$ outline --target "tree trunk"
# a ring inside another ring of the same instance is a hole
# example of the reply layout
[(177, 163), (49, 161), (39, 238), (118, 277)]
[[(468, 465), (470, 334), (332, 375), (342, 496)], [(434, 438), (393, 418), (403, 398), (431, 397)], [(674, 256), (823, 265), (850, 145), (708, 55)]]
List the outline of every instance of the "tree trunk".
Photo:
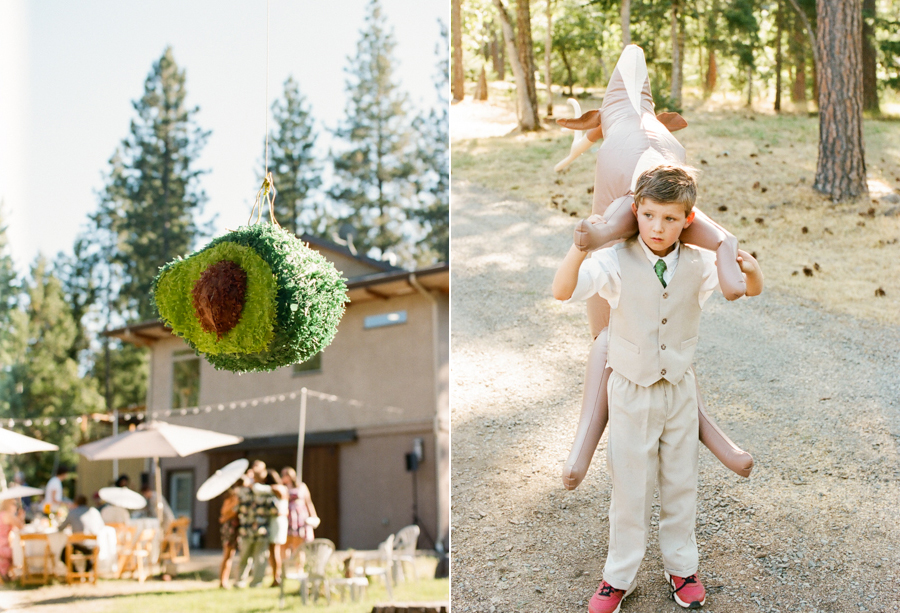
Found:
[(490, 46), (493, 70), (498, 80), (502, 81), (505, 80), (505, 58), (503, 50), (503, 45), (498, 42), (496, 32), (492, 26), (491, 29), (491, 37)]
[(863, 0), (862, 26), (863, 98), (863, 109), (876, 114), (880, 113), (877, 85), (876, 64), (877, 64), (876, 51), (874, 43), (875, 38), (874, 25), (876, 14), (876, 0)]
[[(501, 22), (506, 48), (515, 78), (516, 84), (517, 116), (519, 130), (530, 131), (540, 129), (537, 113), (536, 101), (532, 102), (532, 98), (529, 97), (526, 69), (521, 62), (519, 53), (517, 49), (516, 38), (510, 19), (502, 0), (493, 0)], [(531, 77), (532, 91), (534, 91), (533, 63), (531, 63)]]
[(567, 76), (568, 94), (566, 94), (570, 97), (574, 97), (574, 93), (573, 89), (574, 81), (573, 71), (571, 65), (569, 61), (564, 47), (558, 49), (565, 68)]
[(621, 4), (620, 21), (622, 33), (622, 42), (623, 48), (631, 43), (630, 26), (630, 0), (622, 0)]
[(782, 0), (778, 0), (777, 11), (776, 55), (776, 77), (775, 96), (774, 109), (777, 113), (781, 111), (782, 74), (782, 43), (783, 21), (783, 9)]
[(483, 65), (482, 67), (475, 91), (474, 98), (475, 100), (484, 101), (488, 100), (488, 89), (485, 69)]
[(708, 51), (706, 77), (704, 83), (704, 94), (707, 98), (714, 90), (716, 85), (717, 79), (716, 44), (717, 46), (717, 22), (719, 9), (717, 0), (712, 0), (707, 16), (706, 37)]
[(814, 64), (818, 64), (818, 58), (819, 50), (816, 41), (816, 35), (813, 30), (808, 17), (799, 5), (797, 0), (789, 0), (794, 8), (803, 25), (810, 43), (811, 50), (814, 60)]
[(540, 129), (536, 83), (535, 77), (536, 67), (534, 56), (533, 40), (531, 27), (530, 0), (516, 0), (516, 46), (524, 73), (530, 111), (534, 117), (534, 126), (529, 121), (528, 127), (522, 129), (533, 130)]
[(817, 0), (817, 12), (818, 68), (820, 137), (816, 178), (812, 187), (832, 198), (835, 202), (862, 195), (867, 193), (862, 124), (863, 87), (862, 82), (862, 45), (861, 0)]
[(552, 42), (552, 0), (547, 0), (546, 10), (547, 22), (547, 30), (545, 42), (545, 50), (544, 54), (545, 64), (545, 80), (547, 91), (547, 117), (553, 117), (553, 102), (552, 85), (551, 64)]
[(680, 0), (672, 0), (671, 19), (672, 51), (671, 84), (671, 95), (672, 103), (676, 109), (681, 109), (682, 97), (683, 42), (683, 29), (680, 24), (681, 14), (681, 7)]
[(747, 86), (748, 87), (747, 94), (747, 107), (750, 108), (752, 107), (753, 90), (753, 66), (746, 66)]
[(452, 94), (454, 101), (460, 101), (464, 99), (465, 93), (464, 71), (462, 49), (462, 25), (461, 0), (452, 0), (452, 29), (453, 65), (453, 73)]
[(802, 24), (797, 16), (794, 20), (793, 34), (791, 42), (791, 49), (794, 60), (794, 77), (792, 86), (791, 97), (793, 102), (802, 103), (806, 104), (807, 98), (806, 67), (806, 49), (804, 41), (805, 38), (802, 31)]

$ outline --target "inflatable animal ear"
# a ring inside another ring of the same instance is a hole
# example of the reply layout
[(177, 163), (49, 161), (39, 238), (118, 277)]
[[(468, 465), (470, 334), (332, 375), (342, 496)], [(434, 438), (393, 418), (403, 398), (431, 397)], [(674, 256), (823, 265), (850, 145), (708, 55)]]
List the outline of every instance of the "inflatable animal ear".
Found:
[(206, 246), (183, 259), (179, 258), (165, 265), (153, 282), (152, 292), (162, 321), (215, 367), (235, 372), (268, 371), (307, 360), (330, 344), (335, 334), (347, 301), (345, 281), (330, 261), (278, 225), (272, 215), (272, 224), (258, 223), (242, 227), (212, 241)]

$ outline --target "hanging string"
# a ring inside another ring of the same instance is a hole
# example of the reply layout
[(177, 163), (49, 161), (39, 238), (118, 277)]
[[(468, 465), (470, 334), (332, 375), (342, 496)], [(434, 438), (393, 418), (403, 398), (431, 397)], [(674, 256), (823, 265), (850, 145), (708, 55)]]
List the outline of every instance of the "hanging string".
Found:
[(269, 0), (267, 0), (266, 9), (266, 66), (265, 89), (265, 102), (264, 106), (265, 114), (265, 175), (261, 186), (256, 196), (248, 221), (249, 226), (255, 212), (257, 216), (255, 224), (261, 221), (263, 202), (268, 204), (270, 219), (273, 224), (280, 227), (274, 215), (274, 200), (277, 193), (272, 174), (268, 169), (269, 139), (268, 120), (269, 116), (268, 101), (269, 67)]

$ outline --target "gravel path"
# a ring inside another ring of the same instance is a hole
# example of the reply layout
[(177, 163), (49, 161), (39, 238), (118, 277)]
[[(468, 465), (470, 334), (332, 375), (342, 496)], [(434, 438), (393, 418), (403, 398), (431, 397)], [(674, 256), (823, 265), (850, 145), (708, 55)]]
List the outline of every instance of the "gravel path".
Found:
[[(705, 307), (695, 367), (711, 413), (735, 441), (753, 454), (757, 465), (750, 479), (737, 478), (701, 446), (698, 538), (708, 611), (900, 611), (900, 330), (832, 314), (768, 287), (761, 297), (728, 303), (718, 294)], [(563, 214), (456, 180), (452, 184), (452, 605), (454, 612), (568, 611), (584, 613), (601, 576), (608, 538), (609, 479), (605, 468), (605, 435), (585, 481), (572, 493), (563, 489), (560, 474), (578, 419), (585, 362), (590, 342), (583, 305), (559, 305), (548, 290), (556, 267), (569, 245), (573, 221)], [(654, 527), (636, 590), (623, 604), (622, 613), (681, 611), (668, 595)]]

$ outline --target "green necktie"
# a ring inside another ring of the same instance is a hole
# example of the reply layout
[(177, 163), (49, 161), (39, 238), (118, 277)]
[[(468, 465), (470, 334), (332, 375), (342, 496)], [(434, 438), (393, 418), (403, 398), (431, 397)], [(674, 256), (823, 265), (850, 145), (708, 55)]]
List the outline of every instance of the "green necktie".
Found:
[(661, 259), (659, 259), (654, 266), (654, 269), (659, 280), (664, 288), (666, 287), (666, 283), (663, 275), (667, 268), (665, 261)]

